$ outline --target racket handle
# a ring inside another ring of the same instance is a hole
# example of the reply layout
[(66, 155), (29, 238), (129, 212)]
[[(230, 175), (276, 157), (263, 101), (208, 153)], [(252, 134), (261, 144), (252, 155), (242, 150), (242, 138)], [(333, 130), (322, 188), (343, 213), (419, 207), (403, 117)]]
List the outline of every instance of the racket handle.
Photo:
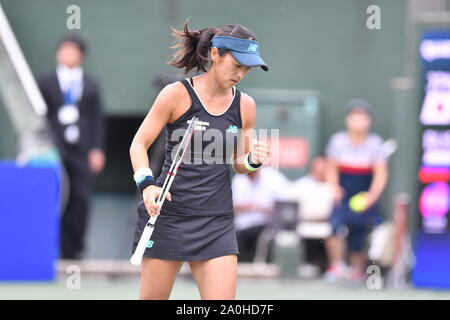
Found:
[[(131, 264), (138, 266), (142, 263), (142, 258), (146, 249), (148, 242), (150, 239), (154, 229), (154, 226), (149, 226), (148, 223), (147, 223), (141, 235), (140, 239), (133, 255), (130, 259)], [(156, 215), (155, 217), (153, 217), (149, 220), (152, 225), (153, 225), (156, 219)]]

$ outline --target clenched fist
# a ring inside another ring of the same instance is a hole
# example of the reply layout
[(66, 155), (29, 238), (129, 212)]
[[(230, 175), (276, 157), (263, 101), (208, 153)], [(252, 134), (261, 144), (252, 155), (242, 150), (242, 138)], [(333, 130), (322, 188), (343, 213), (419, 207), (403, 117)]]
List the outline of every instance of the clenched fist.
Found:
[(254, 141), (250, 151), (251, 157), (250, 161), (254, 164), (262, 164), (269, 156), (269, 147), (267, 143), (263, 141)]

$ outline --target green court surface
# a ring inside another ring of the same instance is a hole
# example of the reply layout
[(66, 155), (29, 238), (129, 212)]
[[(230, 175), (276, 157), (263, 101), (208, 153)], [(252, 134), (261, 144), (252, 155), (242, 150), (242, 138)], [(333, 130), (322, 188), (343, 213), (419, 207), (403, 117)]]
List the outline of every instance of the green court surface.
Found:
[[(376, 300), (385, 299), (389, 300), (406, 299), (415, 299), (450, 300), (450, 291), (445, 291), (425, 289), (421, 289), (410, 287), (403, 289), (390, 289), (370, 290), (365, 287), (347, 287), (343, 285), (331, 285), (319, 280), (302, 280), (251, 279), (245, 278), (238, 281), (237, 299), (274, 300), (341, 300), (351, 299)], [(0, 283), (0, 299), (40, 299), (75, 300), (82, 299), (89, 300), (93, 299), (108, 300), (137, 299), (139, 288), (138, 279), (134, 277), (129, 277), (114, 279), (102, 277), (85, 277), (81, 279), (80, 290), (71, 290), (66, 287), (66, 279), (62, 277), (51, 283)], [(195, 283), (189, 278), (184, 276), (178, 278), (172, 292), (171, 299), (200, 299)]]

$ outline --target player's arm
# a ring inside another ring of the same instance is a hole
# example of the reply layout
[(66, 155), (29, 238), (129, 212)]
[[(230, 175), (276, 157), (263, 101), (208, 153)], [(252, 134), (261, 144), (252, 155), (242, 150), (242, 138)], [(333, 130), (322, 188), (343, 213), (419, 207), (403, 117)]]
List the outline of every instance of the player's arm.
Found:
[[(268, 147), (265, 142), (259, 141), (254, 144), (253, 145), (254, 131), (256, 120), (256, 104), (254, 99), (245, 93), (242, 93), (241, 98), (241, 105), (242, 127), (238, 141), (238, 146), (232, 156), (232, 163), (234, 170), (238, 173), (244, 174), (252, 171), (245, 165), (247, 159), (249, 159), (252, 164), (261, 164), (268, 156)], [(250, 159), (246, 157), (251, 152)]]
[(253, 98), (243, 93), (242, 92), (241, 99), (241, 108), (242, 128), (238, 141), (238, 145), (235, 153), (233, 153), (233, 159), (232, 163), (234, 170), (238, 173), (244, 174), (250, 172), (244, 165), (245, 158), (249, 152), (250, 152), (254, 134), (254, 129), (256, 121), (256, 103)]
[(329, 157), (327, 160), (325, 176), (326, 180), (331, 186), (332, 187), (335, 201), (337, 203), (341, 202), (344, 195), (344, 191), (342, 187), (340, 186), (339, 181), (339, 175), (338, 162), (333, 159)]
[(367, 194), (367, 198), (368, 206), (370, 206), (378, 200), (387, 184), (388, 178), (388, 168), (387, 161), (379, 161), (374, 165), (373, 170), (373, 178), (369, 189)]
[(328, 158), (327, 160), (326, 169), (326, 179), (328, 183), (334, 186), (339, 184), (338, 165), (336, 161), (332, 159)]
[(147, 151), (159, 135), (162, 130), (171, 117), (173, 111), (180, 97), (175, 83), (167, 86), (159, 93), (147, 115), (133, 138), (129, 151), (133, 169), (135, 171), (144, 167), (149, 167), (149, 163)]
[(103, 106), (101, 94), (100, 90), (97, 83), (92, 79), (92, 103), (89, 109), (90, 113), (89, 122), (89, 126), (91, 134), (90, 143), (90, 149), (88, 155), (88, 160), (89, 166), (92, 172), (96, 174), (100, 173), (103, 169), (106, 161), (104, 150), (104, 136), (105, 118), (103, 112)]
[[(178, 104), (183, 102), (180, 93), (181, 90), (177, 89), (177, 82), (165, 87), (159, 94), (155, 100), (150, 110), (135, 135), (132, 142), (129, 150), (132, 166), (135, 173), (136, 179), (150, 180), (150, 184), (146, 186), (141, 184), (141, 190), (145, 205), (149, 214), (158, 214), (160, 209), (156, 204), (155, 200), (159, 195), (162, 190), (154, 185), (154, 178), (149, 167), (149, 161), (147, 152), (149, 148), (159, 135), (164, 126), (170, 121), (173, 111)], [(168, 191), (166, 198), (171, 202), (171, 196)]]

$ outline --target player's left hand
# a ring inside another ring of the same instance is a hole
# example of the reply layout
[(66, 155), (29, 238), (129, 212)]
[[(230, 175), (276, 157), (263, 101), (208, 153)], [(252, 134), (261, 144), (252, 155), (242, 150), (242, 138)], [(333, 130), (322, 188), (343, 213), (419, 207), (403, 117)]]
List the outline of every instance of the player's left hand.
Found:
[(365, 194), (364, 199), (365, 206), (364, 211), (368, 210), (370, 208), (374, 205), (377, 200), (370, 192), (369, 192)]
[(255, 164), (262, 164), (269, 156), (269, 147), (267, 143), (263, 141), (255, 141), (252, 146), (250, 151), (251, 157), (251, 162)]

